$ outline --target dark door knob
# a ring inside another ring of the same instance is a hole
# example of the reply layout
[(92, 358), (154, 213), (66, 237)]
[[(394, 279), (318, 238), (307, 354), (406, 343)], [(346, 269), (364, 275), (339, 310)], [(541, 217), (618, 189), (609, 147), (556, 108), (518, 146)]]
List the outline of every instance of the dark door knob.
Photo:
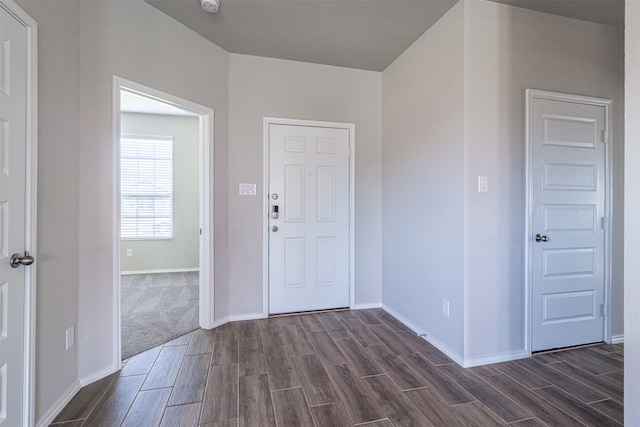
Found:
[(549, 240), (548, 236), (539, 234), (536, 234), (535, 239), (536, 242), (546, 242)]

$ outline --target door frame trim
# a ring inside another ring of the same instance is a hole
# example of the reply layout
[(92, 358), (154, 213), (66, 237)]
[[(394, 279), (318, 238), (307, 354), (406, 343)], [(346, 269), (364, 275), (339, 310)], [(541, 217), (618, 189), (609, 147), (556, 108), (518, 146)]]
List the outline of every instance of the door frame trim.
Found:
[(612, 215), (613, 211), (612, 198), (613, 189), (612, 180), (612, 146), (614, 142), (612, 127), (612, 100), (609, 99), (530, 89), (526, 89), (526, 117), (525, 121), (526, 143), (526, 161), (525, 165), (526, 187), (526, 207), (524, 241), (525, 266), (524, 289), (525, 302), (524, 319), (524, 335), (525, 351), (527, 355), (531, 357), (532, 324), (531, 320), (532, 310), (532, 289), (533, 273), (532, 269), (533, 221), (533, 192), (531, 175), (533, 171), (532, 103), (534, 99), (539, 99), (568, 102), (597, 106), (605, 108), (605, 128), (609, 138), (609, 142), (605, 144), (605, 166), (604, 179), (605, 201), (604, 214), (609, 220), (609, 226), (605, 229), (604, 280), (604, 303), (609, 305), (609, 311), (604, 320), (604, 333), (603, 340), (607, 343), (612, 343), (611, 321), (612, 241), (613, 230)]
[(121, 245), (120, 234), (120, 155), (119, 144), (121, 131), (120, 108), (120, 93), (124, 90), (193, 112), (199, 116), (199, 220), (201, 231), (199, 243), (199, 268), (200, 272), (199, 295), (199, 326), (204, 329), (214, 328), (214, 298), (215, 292), (213, 255), (214, 251), (214, 217), (213, 213), (214, 165), (214, 109), (114, 75), (112, 87), (113, 147), (113, 242), (113, 272), (114, 280), (113, 293), (112, 360), (116, 370), (121, 368), (121, 306), (120, 302), (121, 282), (120, 277), (121, 273), (120, 256)]
[[(38, 74), (37, 49), (38, 31), (36, 21), (32, 18), (12, 0), (0, 0), (0, 6), (16, 19), (27, 29), (27, 66), (26, 111), (26, 128), (25, 203), (25, 250), (35, 255), (37, 260), (37, 145), (38, 130), (37, 126), (38, 118)], [(25, 369), (22, 381), (24, 386), (23, 395), (22, 416), (27, 425), (33, 425), (35, 416), (36, 337), (36, 282), (37, 262), (30, 267), (25, 269), (24, 338)]]
[(276, 124), (296, 126), (344, 129), (349, 130), (349, 208), (350, 212), (349, 231), (349, 307), (353, 308), (355, 304), (355, 181), (355, 124), (351, 123), (317, 121), (268, 117), (263, 117), (263, 124), (263, 239), (263, 316), (267, 317), (269, 313), (269, 175), (270, 171), (269, 148), (269, 125)]

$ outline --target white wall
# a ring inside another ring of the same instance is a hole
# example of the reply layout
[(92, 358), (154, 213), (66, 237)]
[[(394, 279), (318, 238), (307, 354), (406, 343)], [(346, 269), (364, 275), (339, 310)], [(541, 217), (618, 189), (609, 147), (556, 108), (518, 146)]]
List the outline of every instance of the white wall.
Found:
[[(463, 168), (464, 164), (463, 153), (463, 90), (463, 4), (458, 3), (383, 72), (383, 304), (388, 308), (459, 355), (463, 353)], [(449, 300), (450, 318), (441, 313), (441, 299)]]
[(640, 58), (640, 3), (635, 0), (626, 0), (626, 39), (626, 77), (625, 81), (626, 109), (625, 133), (627, 142), (624, 155), (626, 167), (624, 177), (628, 184), (625, 190), (625, 229), (626, 235), (624, 252), (625, 258), (624, 278), (625, 284), (625, 316), (624, 320), (625, 330), (625, 358), (624, 389), (625, 425), (632, 426), (640, 425), (640, 356), (640, 287), (640, 264), (637, 260), (640, 256), (640, 194), (638, 187), (640, 179), (640, 127), (637, 120), (640, 115)]
[[(380, 188), (381, 172), (381, 74), (374, 72), (241, 55), (231, 54), (229, 64), (229, 206), (229, 312), (232, 317), (262, 314), (263, 264), (262, 221), (263, 193), (263, 117), (272, 117), (355, 123), (356, 147), (356, 261), (356, 304), (381, 303), (381, 221), (380, 216), (381, 194)], [(254, 197), (238, 196), (238, 183), (257, 183), (258, 194)]]
[[(623, 217), (623, 77), (623, 33), (620, 29), (542, 13), (491, 2), (473, 0), (465, 3), (465, 302), (465, 360), (500, 354), (508, 354), (523, 349), (523, 306), (525, 190), (525, 154), (524, 121), (525, 89), (531, 88), (613, 99), (614, 202), (613, 231), (614, 238), (612, 319), (614, 335), (623, 335), (623, 283), (622, 279)], [(477, 193), (477, 178), (481, 174), (489, 177), (489, 193)]]
[(215, 213), (216, 217), (215, 254), (216, 291), (224, 292), (226, 288), (226, 208), (227, 82), (228, 56), (226, 52), (142, 1), (113, 2), (109, 1), (82, 1), (80, 5), (80, 116), (76, 119), (80, 127), (79, 160), (79, 285), (79, 325), (76, 336), (80, 347), (79, 374), (83, 377), (111, 367), (113, 348), (111, 341), (114, 273), (113, 198), (112, 76), (116, 75), (215, 109)]
[[(121, 113), (121, 131), (124, 136), (136, 135), (149, 136), (167, 136), (173, 138), (173, 238), (156, 240), (122, 240), (120, 254), (121, 272), (193, 269), (199, 268), (199, 117), (130, 113)], [(132, 256), (128, 257), (126, 253), (127, 249), (132, 249)]]
[(38, 212), (37, 271), (36, 376), (35, 419), (39, 419), (70, 386), (77, 378), (78, 346), (66, 351), (64, 341), (65, 329), (78, 322), (78, 275), (77, 268), (78, 246), (77, 212), (78, 204), (78, 101), (79, 85), (77, 24), (78, 20), (78, 2), (74, 0), (53, 2), (29, 0), (18, 3), (38, 24), (38, 98)]

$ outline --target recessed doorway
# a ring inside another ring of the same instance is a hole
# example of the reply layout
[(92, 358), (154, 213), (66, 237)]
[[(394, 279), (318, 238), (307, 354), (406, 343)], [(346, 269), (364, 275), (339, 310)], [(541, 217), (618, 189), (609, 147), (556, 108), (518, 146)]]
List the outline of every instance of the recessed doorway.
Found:
[(116, 144), (114, 160), (117, 178), (116, 192), (117, 218), (116, 234), (117, 304), (115, 316), (117, 324), (119, 359), (124, 359), (200, 327), (209, 329), (212, 325), (213, 290), (211, 256), (213, 249), (211, 203), (212, 149), (213, 111), (150, 88), (116, 78), (114, 89), (114, 109)]

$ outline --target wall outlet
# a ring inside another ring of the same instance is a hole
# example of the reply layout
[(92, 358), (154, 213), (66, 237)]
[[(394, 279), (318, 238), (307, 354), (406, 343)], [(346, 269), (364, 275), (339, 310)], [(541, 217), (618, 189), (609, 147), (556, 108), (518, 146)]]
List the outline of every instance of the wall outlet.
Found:
[(66, 350), (69, 350), (75, 343), (75, 325), (70, 326), (66, 331), (65, 338), (65, 344)]
[(126, 249), (126, 256), (128, 257), (132, 257), (133, 253), (133, 250), (131, 249)]
[(449, 301), (444, 299), (442, 299), (442, 314), (448, 317), (449, 317)]

